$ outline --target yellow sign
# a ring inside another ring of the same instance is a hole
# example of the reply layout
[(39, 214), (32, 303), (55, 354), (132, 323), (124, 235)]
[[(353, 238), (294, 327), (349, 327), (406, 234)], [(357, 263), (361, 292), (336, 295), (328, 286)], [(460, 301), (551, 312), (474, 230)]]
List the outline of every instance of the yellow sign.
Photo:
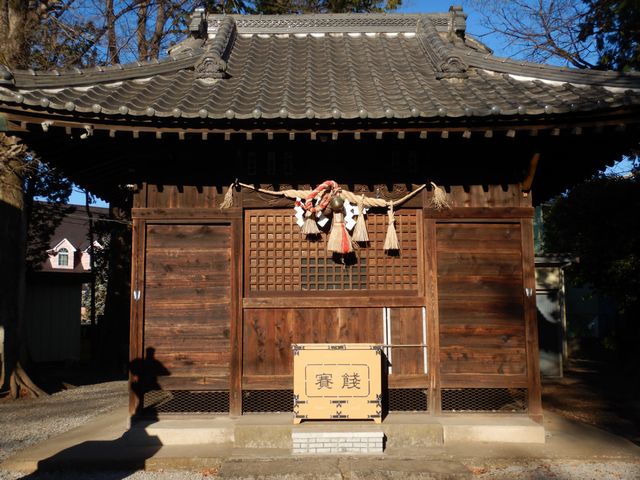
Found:
[(381, 422), (382, 407), (381, 402), (381, 374), (382, 358), (380, 346), (371, 344), (296, 344), (292, 346), (294, 351), (294, 424), (306, 419), (373, 419), (377, 424)]

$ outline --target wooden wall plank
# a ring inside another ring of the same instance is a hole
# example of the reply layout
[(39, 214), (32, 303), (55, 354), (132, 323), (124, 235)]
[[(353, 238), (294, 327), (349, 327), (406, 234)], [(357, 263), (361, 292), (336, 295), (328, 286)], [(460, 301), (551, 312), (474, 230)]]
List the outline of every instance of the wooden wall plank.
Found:
[[(144, 305), (144, 348), (153, 351), (155, 360), (164, 371), (158, 375), (164, 386), (171, 385), (189, 390), (221, 388), (221, 379), (225, 379), (224, 390), (229, 389), (231, 365), (231, 349), (233, 305), (231, 225), (227, 224), (147, 224), (146, 229), (145, 300)], [(163, 197), (170, 205), (182, 197), (176, 187), (176, 193)]]
[[(507, 222), (493, 223), (467, 223), (438, 223), (436, 233), (439, 318), (439, 356), (441, 378), (450, 380), (452, 375), (458, 375), (458, 387), (472, 387), (461, 383), (462, 378), (473, 379), (473, 375), (479, 375), (482, 380), (474, 380), (474, 384), (489, 384), (493, 386), (512, 387), (510, 383), (516, 376), (519, 382), (527, 372), (527, 353), (524, 340), (525, 325), (522, 295), (524, 267), (522, 261), (522, 236), (520, 223)], [(480, 196), (476, 188), (476, 197)]]
[(231, 308), (230, 329), (231, 333), (230, 354), (230, 381), (229, 385), (230, 393), (230, 414), (239, 416), (242, 412), (242, 377), (243, 323), (242, 297), (243, 273), (243, 226), (242, 217), (239, 216), (232, 221), (232, 251), (231, 282), (232, 290), (230, 299), (231, 303)]
[(430, 390), (429, 395), (429, 410), (434, 414), (439, 414), (441, 410), (440, 377), (440, 316), (438, 290), (437, 239), (436, 222), (431, 219), (425, 219), (424, 224), (425, 277), (426, 309), (428, 332), (428, 357)]
[[(142, 300), (144, 293), (145, 245), (145, 234), (146, 228), (144, 220), (133, 219), (132, 230), (131, 300), (130, 309), (130, 325), (129, 358), (131, 364), (141, 361), (143, 357), (144, 348), (143, 343), (143, 318), (144, 313)], [(129, 371), (129, 414), (132, 416), (138, 412), (142, 406), (140, 400), (137, 396), (132, 387), (133, 382), (139, 381)]]
[(539, 365), (539, 351), (537, 317), (534, 253), (533, 220), (524, 218), (521, 222), (522, 234), (522, 247), (523, 255), (522, 259), (523, 271), (523, 286), (522, 295), (524, 306), (524, 317), (526, 332), (527, 362), (527, 371), (529, 383), (528, 388), (528, 410), (530, 415), (541, 424), (543, 419), (541, 396), (541, 385)]

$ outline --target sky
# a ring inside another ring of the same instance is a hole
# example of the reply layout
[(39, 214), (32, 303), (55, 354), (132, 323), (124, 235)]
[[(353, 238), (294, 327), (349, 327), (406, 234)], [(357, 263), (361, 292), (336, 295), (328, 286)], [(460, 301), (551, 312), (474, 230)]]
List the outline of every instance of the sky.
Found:
[[(441, 12), (447, 12), (451, 5), (462, 5), (468, 16), (467, 21), (467, 33), (477, 38), (483, 31), (480, 21), (480, 14), (470, 5), (468, 1), (444, 0), (403, 0), (402, 5), (398, 10), (398, 13), (418, 13)], [(490, 36), (484, 36), (481, 40), (483, 43), (493, 50), (495, 55), (500, 56), (508, 56), (497, 39)], [(632, 163), (627, 159), (621, 161), (613, 167), (608, 168), (605, 173), (610, 174), (623, 174), (631, 169)], [(85, 200), (84, 191), (74, 187), (74, 191), (70, 199), (70, 203), (84, 205)], [(98, 197), (93, 205), (105, 207), (108, 205)]]

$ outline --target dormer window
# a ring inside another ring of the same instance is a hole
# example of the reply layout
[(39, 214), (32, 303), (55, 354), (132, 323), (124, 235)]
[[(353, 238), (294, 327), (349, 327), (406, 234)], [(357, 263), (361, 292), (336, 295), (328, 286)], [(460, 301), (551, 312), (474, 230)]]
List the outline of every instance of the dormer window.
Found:
[(57, 259), (57, 265), (63, 267), (65, 267), (69, 265), (69, 252), (67, 248), (61, 248), (58, 250)]

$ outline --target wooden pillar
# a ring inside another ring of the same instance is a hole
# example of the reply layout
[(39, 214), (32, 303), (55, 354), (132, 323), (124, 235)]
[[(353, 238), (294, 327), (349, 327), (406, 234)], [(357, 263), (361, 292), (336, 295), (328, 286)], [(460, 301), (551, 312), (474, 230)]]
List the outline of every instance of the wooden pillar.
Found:
[[(145, 253), (145, 239), (146, 221), (134, 218), (132, 229), (131, 290), (130, 325), (129, 356), (130, 364), (135, 361), (143, 358), (143, 319), (144, 313), (143, 309), (144, 287)], [(139, 399), (132, 388), (132, 382), (136, 380), (129, 371), (129, 413), (132, 417), (138, 410), (142, 399)]]
[(232, 284), (231, 293), (231, 334), (229, 407), (231, 415), (242, 415), (242, 353), (243, 341), (242, 337), (243, 327), (242, 289), (243, 281), (243, 224), (242, 213), (240, 209), (239, 216), (231, 221), (232, 233), (232, 251), (231, 280)]
[(439, 414), (441, 410), (440, 379), (439, 350), (439, 321), (437, 271), (436, 242), (436, 223), (434, 219), (425, 219), (424, 224), (425, 275), (427, 324), (428, 326), (428, 345), (429, 377), (430, 381), (429, 392), (429, 410), (431, 414)]
[(523, 287), (523, 297), (526, 343), (528, 388), (528, 409), (530, 417), (541, 424), (543, 417), (541, 397), (541, 389), (539, 363), (539, 354), (536, 297), (533, 227), (533, 218), (525, 218), (520, 221), (521, 227), (522, 249)]

